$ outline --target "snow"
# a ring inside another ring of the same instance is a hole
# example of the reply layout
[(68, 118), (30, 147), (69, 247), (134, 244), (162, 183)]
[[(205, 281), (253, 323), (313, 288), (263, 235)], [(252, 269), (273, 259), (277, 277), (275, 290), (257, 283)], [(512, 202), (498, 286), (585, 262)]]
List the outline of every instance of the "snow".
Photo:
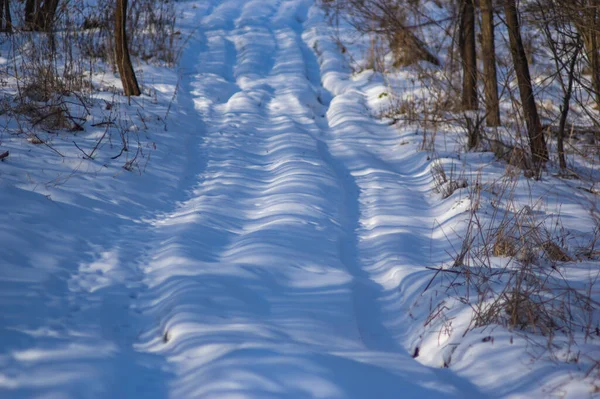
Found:
[[(432, 192), (431, 159), (419, 149), (420, 139), (411, 129), (402, 130), (372, 116), (381, 105), (386, 82), (369, 71), (354, 75), (332, 38), (321, 11), (309, 0), (214, 0), (179, 3), (180, 30), (190, 35), (179, 71), (143, 66), (145, 87), (151, 87), (158, 100), (142, 97), (137, 104), (118, 103), (127, 130), (138, 137), (144, 160), (130, 173), (109, 158), (119, 152), (120, 143), (102, 146), (99, 160), (83, 159), (69, 136), (57, 136), (52, 143), (66, 157), (57, 159), (48, 149), (4, 136), (1, 149), (10, 149), (10, 159), (0, 164), (0, 396), (8, 398), (416, 398), (545, 397), (536, 382), (564, 385), (567, 376), (571, 398), (592, 396), (589, 386), (549, 362), (523, 363), (526, 344), (503, 329), (495, 339), (493, 351), (480, 341), (488, 333), (467, 335), (449, 369), (441, 365), (456, 337), (426, 330), (429, 297), (420, 295), (433, 274), (426, 266), (438, 267), (450, 249), (445, 232), (460, 227), (470, 203), (464, 192), (442, 200)], [(76, 139), (91, 149), (103, 132), (100, 128)], [(581, 206), (572, 205), (573, 225), (581, 227)], [(469, 313), (456, 314), (456, 325), (469, 324)], [(107, 115), (96, 110), (92, 118), (97, 122)], [(412, 358), (418, 344), (421, 356)]]

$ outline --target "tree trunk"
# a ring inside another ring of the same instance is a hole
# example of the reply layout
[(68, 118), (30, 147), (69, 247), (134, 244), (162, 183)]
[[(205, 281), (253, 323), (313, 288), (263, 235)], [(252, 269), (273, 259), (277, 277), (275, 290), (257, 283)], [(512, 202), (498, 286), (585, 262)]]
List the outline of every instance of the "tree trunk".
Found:
[(127, 0), (116, 0), (115, 23), (115, 50), (116, 61), (123, 87), (125, 96), (138, 96), (141, 94), (131, 61), (127, 44), (126, 29)]
[(495, 52), (494, 33), (493, 10), (492, 0), (480, 0), (481, 16), (482, 54), (484, 69), (484, 83), (485, 95), (486, 117), (486, 122), (488, 126), (501, 126), (499, 106), (499, 100), (497, 82), (496, 57)]
[(598, 30), (598, 26), (600, 23), (600, 12), (597, 0), (588, 0), (585, 12), (587, 16), (587, 28), (589, 39), (588, 57), (589, 57), (592, 80), (592, 87), (597, 108), (600, 109), (600, 34)]
[(5, 24), (4, 28), (4, 32), (11, 33), (12, 33), (12, 19), (10, 9), (10, 0), (4, 0), (4, 4), (5, 8), (4, 17)]
[(59, 0), (25, 0), (24, 15), (24, 30), (33, 31), (42, 31), (51, 32), (53, 29), (59, 2)]
[(30, 30), (34, 29), (33, 28), (34, 22), (36, 18), (37, 8), (37, 1), (35, 0), (26, 0), (25, 7), (24, 12), (25, 10), (25, 17), (24, 21), (25, 29)]
[(1, 0), (0, 7), (0, 32), (12, 33), (12, 20), (10, 10), (10, 0)]
[(517, 10), (515, 0), (506, 0), (504, 8), (509, 35), (510, 47), (519, 89), (523, 112), (526, 120), (533, 164), (536, 177), (540, 176), (541, 169), (548, 158), (548, 152), (536, 105), (532, 87), (528, 63), (521, 36)]
[(597, 27), (600, 23), (600, 12), (597, 0), (582, 0), (584, 1), (562, 5), (564, 8), (568, 8), (573, 16), (576, 27), (583, 39), (586, 57), (590, 70), (593, 96), (597, 108), (600, 110), (600, 34)]
[(2, 0), (2, 1), (0, 4), (0, 31), (4, 31), (3, 25), (4, 17), (4, 8), (5, 10), (4, 2), (6, 2), (9, 0)]
[(594, 96), (597, 108), (600, 109), (600, 52), (598, 40), (600, 36), (596, 30), (598, 28), (593, 28), (590, 34), (588, 57), (590, 62), (591, 76), (592, 84), (592, 88), (594, 92)]
[(35, 17), (35, 23), (34, 30), (38, 31), (47, 32), (51, 32), (54, 27), (54, 20), (56, 17), (56, 11), (58, 8), (58, 0), (44, 0), (44, 2), (37, 10)]
[(567, 167), (566, 159), (564, 149), (564, 141), (566, 124), (570, 106), (570, 102), (572, 95), (575, 69), (581, 47), (578, 45), (575, 49), (569, 64), (567, 85), (564, 89), (564, 94), (557, 139), (557, 145), (560, 169), (566, 169)]
[(473, 0), (462, 0), (461, 8), (460, 31), (460, 36), (459, 43), (463, 69), (462, 110), (477, 110), (477, 76), (475, 30), (475, 12)]

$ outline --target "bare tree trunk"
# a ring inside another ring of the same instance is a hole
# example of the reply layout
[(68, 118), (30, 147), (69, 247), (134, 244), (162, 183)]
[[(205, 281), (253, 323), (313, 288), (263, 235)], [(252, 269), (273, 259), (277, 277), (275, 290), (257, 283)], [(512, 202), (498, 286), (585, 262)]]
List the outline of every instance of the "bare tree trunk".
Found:
[(10, 0), (4, 0), (5, 11), (4, 14), (5, 25), (4, 30), (5, 32), (12, 33), (13, 28), (12, 25), (12, 19), (10, 9)]
[(590, 65), (592, 79), (592, 87), (597, 108), (600, 109), (600, 34), (597, 27), (600, 25), (600, 5), (597, 0), (588, 0), (584, 12), (586, 16), (586, 26), (587, 46), (588, 57)]
[(476, 110), (478, 105), (477, 102), (477, 76), (475, 30), (475, 12), (473, 0), (461, 0), (460, 38), (459, 43), (463, 69), (462, 110)]
[(564, 150), (564, 140), (566, 124), (570, 106), (570, 102), (572, 95), (574, 77), (576, 64), (581, 47), (579, 45), (574, 51), (569, 66), (567, 80), (568, 78), (566, 89), (563, 84), (564, 92), (563, 102), (561, 112), (557, 142), (559, 161), (560, 168), (564, 170), (567, 166)]
[(517, 10), (515, 0), (506, 0), (504, 8), (509, 37), (511, 52), (516, 73), (523, 111), (526, 121), (532, 158), (534, 166), (534, 172), (538, 178), (540, 175), (541, 169), (548, 158), (548, 152), (533, 93), (529, 68), (521, 36)]
[(589, 0), (573, 1), (564, 0), (559, 3), (561, 7), (568, 11), (578, 31), (583, 39), (586, 57), (590, 70), (593, 96), (597, 108), (600, 109), (600, 36), (598, 29), (600, 22), (600, 3), (596, 0)]
[(596, 30), (598, 27), (594, 27), (590, 33), (588, 56), (589, 57), (592, 80), (592, 88), (594, 92), (594, 96), (597, 108), (600, 109), (600, 50), (598, 41), (600, 36)]
[(486, 114), (486, 122), (488, 126), (497, 126), (501, 125), (499, 106), (499, 100), (497, 82), (497, 74), (494, 35), (493, 9), (492, 0), (480, 0), (481, 18), (482, 54), (484, 69), (484, 81)]
[(115, 23), (115, 52), (116, 60), (124, 91), (125, 96), (138, 96), (141, 94), (135, 73), (131, 61), (127, 44), (126, 25), (127, 0), (116, 0)]
[(24, 9), (25, 15), (24, 21), (25, 29), (29, 30), (33, 29), (33, 27), (37, 10), (37, 1), (35, 0), (26, 0)]
[(53, 27), (56, 16), (56, 12), (58, 8), (59, 0), (44, 0), (43, 4), (39, 5), (39, 1), (37, 7), (35, 10), (35, 16), (32, 29), (36, 31), (42, 31), (49, 32), (53, 30)]
[(4, 10), (5, 8), (4, 3), (8, 1), (9, 0), (1, 0), (0, 7), (0, 31), (4, 31), (3, 25), (4, 17)]
[(0, 7), (0, 31), (8, 33), (12, 33), (12, 20), (10, 10), (10, 0), (1, 0)]

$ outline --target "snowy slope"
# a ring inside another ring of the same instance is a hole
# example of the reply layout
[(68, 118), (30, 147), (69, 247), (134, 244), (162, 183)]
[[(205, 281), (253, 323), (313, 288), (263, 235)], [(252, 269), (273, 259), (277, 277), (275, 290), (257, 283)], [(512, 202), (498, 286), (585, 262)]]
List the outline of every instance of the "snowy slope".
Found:
[[(373, 118), (368, 105), (370, 74), (353, 77), (311, 0), (214, 0), (181, 3), (183, 32), (194, 32), (184, 53), (176, 100), (171, 108), (167, 132), (157, 129), (146, 134), (157, 146), (142, 176), (91, 167), (56, 186), (30, 184), (26, 149), (13, 144), (11, 158), (0, 166), (0, 338), (0, 396), (8, 398), (444, 398), (495, 397), (495, 393), (447, 369), (426, 366), (414, 359), (406, 343), (410, 332), (407, 305), (401, 301), (428, 278), (423, 267), (445, 249), (431, 246), (431, 228), (440, 217), (452, 218), (448, 204), (432, 203), (428, 155), (407, 144), (395, 128)], [(151, 69), (145, 72), (163, 94), (155, 112), (164, 111), (177, 83), (177, 74)]]

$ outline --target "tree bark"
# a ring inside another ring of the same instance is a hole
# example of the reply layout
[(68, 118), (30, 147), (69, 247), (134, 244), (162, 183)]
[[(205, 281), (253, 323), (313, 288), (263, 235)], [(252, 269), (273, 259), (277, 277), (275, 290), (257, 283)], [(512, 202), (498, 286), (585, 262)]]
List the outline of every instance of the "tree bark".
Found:
[(34, 0), (26, 0), (24, 9), (25, 15), (24, 21), (25, 29), (29, 30), (33, 29), (34, 22), (36, 17), (38, 1)]
[(547, 148), (535, 102), (529, 69), (525, 51), (523, 45), (518, 17), (518, 13), (515, 0), (505, 0), (505, 4), (504, 9), (509, 36), (510, 47), (517, 79), (523, 111), (526, 121), (534, 171), (538, 178), (540, 175), (541, 169), (548, 159), (548, 153)]
[(598, 27), (600, 24), (600, 12), (597, 0), (588, 0), (584, 11), (585, 15), (586, 25), (584, 28), (586, 32), (585, 39), (587, 53), (591, 71), (592, 88), (594, 92), (594, 96), (596, 103), (596, 107), (600, 110), (600, 34), (598, 31)]
[(501, 126), (499, 104), (499, 99), (497, 83), (497, 74), (494, 35), (493, 9), (492, 0), (480, 0), (481, 18), (482, 50), (482, 54), (484, 69), (484, 75), (483, 77), (484, 83), (486, 114), (486, 122), (488, 126)]
[(588, 34), (586, 50), (590, 66), (592, 87), (597, 109), (600, 109), (600, 62), (599, 35), (595, 28), (590, 28)]
[(0, 4), (0, 31), (4, 31), (3, 23), (4, 19), (4, 10), (5, 8), (4, 3), (8, 1), (9, 0), (2, 0), (2, 1)]
[(581, 47), (579, 45), (574, 51), (571, 60), (569, 64), (567, 85), (564, 89), (564, 94), (557, 139), (557, 145), (560, 168), (564, 170), (567, 166), (564, 148), (564, 141), (566, 124), (570, 106), (570, 102), (572, 95), (575, 70), (576, 65), (579, 53)]
[(565, 0), (559, 5), (569, 12), (571, 17), (574, 21), (577, 29), (583, 40), (587, 62), (590, 69), (592, 87), (591, 88), (594, 100), (596, 104), (596, 108), (600, 109), (600, 34), (598, 30), (600, 23), (600, 6), (597, 0), (583, 0), (575, 2)]
[(127, 42), (126, 29), (127, 0), (116, 0), (115, 25), (115, 51), (116, 61), (123, 87), (125, 96), (138, 96), (141, 94), (135, 73), (131, 61)]
[(0, 7), (0, 32), (12, 33), (12, 20), (10, 10), (10, 0), (1, 0)]
[(35, 16), (32, 29), (36, 31), (40, 31), (49, 32), (53, 30), (54, 23), (56, 15), (56, 12), (58, 8), (59, 0), (44, 0), (43, 4), (39, 5), (38, 1), (38, 6), (35, 10)]
[(5, 23), (4, 30), (5, 32), (12, 33), (13, 30), (11, 13), (10, 10), (10, 0), (4, 0), (5, 9), (4, 16)]
[(477, 91), (477, 76), (475, 32), (475, 12), (473, 0), (461, 0), (460, 38), (459, 43), (463, 69), (462, 110), (476, 110), (478, 106)]

